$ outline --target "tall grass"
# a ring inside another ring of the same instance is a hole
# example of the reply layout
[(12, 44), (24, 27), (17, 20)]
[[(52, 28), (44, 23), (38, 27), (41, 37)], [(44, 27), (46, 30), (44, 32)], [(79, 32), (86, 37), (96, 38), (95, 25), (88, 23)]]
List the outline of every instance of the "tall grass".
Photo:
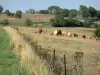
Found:
[(19, 59), (12, 53), (12, 49), (10, 45), (10, 40), (7, 33), (6, 34), (6, 30), (5, 32), (4, 30), (0, 28), (0, 75), (28, 75), (27, 71), (22, 67), (19, 65)]

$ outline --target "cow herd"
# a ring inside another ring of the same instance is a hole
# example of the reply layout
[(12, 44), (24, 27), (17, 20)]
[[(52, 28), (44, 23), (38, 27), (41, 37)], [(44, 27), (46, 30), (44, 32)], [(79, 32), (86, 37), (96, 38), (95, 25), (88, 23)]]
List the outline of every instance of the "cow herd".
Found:
[[(85, 34), (80, 34), (82, 35), (75, 33), (63, 31), (60, 29), (56, 30), (53, 32), (49, 34), (52, 35), (60, 36), (58, 35), (71, 37), (79, 38), (79, 36), (84, 39), (89, 38), (89, 39), (93, 39), (93, 38), (97, 40), (100, 40), (100, 37), (98, 37), (94, 35), (88, 36)], [(38, 28), (37, 33), (43, 33), (44, 32), (42, 28)]]
[[(80, 34), (76, 33), (69, 32), (63, 31), (60, 29), (57, 30), (55, 30), (51, 33), (49, 34), (51, 35), (62, 36), (73, 37), (77, 38), (82, 37), (80, 38), (86, 39), (87, 38), (93, 40), (91, 39), (100, 40), (100, 37), (93, 35)], [(37, 31), (37, 33), (42, 34), (46, 32), (42, 29), (42, 28), (38, 28)], [(14, 28), (18, 31), (16, 32), (20, 32), (18, 30), (18, 27), (12, 27)]]

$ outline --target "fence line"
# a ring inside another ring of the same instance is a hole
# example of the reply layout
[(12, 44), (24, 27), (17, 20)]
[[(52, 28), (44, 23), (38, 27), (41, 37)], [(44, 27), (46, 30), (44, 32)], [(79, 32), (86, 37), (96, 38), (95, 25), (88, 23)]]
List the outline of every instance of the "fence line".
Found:
[[(41, 59), (47, 60), (47, 62), (51, 64), (48, 64), (52, 67), (50, 67), (51, 69), (54, 73), (54, 75), (70, 75), (71, 74), (67, 74), (66, 61), (66, 56), (65, 54), (63, 59), (64, 61), (63, 65), (64, 64), (63, 70), (62, 72), (62, 67), (60, 63), (59, 65), (59, 62), (56, 56), (56, 52), (54, 48), (54, 50), (45, 50), (44, 47), (43, 49), (41, 45), (34, 44), (36, 43), (31, 41), (32, 39), (27, 36), (24, 34), (23, 36), (25, 40), (28, 40), (26, 41), (31, 43), (29, 44), (34, 48), (35, 48), (36, 55), (37, 53), (39, 55)], [(77, 72), (73, 75), (83, 75), (82, 72), (78, 72), (81, 70), (78, 70), (78, 67), (82, 69), (83, 72), (84, 70), (83, 66), (84, 67), (89, 67), (89, 65), (87, 66), (80, 65), (76, 64), (78, 65), (71, 65), (74, 66), (71, 70), (67, 70), (70, 71), (72, 74), (73, 69), (74, 70)], [(50, 56), (48, 52), (53, 52), (53, 56)], [(21, 32), (20, 32), (17, 30), (20, 35), (22, 35)], [(90, 65), (93, 66), (98, 66), (96, 65)], [(77, 60), (79, 61), (78, 58)], [(16, 27), (15, 29), (17, 29)], [(42, 54), (42, 52), (43, 52), (43, 53)], [(60, 74), (60, 72), (61, 72), (61, 73)], [(65, 74), (63, 74), (63, 73), (64, 73)]]

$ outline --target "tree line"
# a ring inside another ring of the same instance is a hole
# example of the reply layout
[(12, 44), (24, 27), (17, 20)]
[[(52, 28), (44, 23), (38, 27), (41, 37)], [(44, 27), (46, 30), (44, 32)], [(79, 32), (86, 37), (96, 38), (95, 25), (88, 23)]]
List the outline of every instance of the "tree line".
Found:
[[(61, 14), (65, 17), (74, 18), (91, 18), (99, 20), (98, 19), (100, 20), (100, 10), (97, 10), (93, 7), (88, 7), (84, 5), (80, 5), (79, 10), (73, 9), (69, 9), (71, 10), (64, 8), (62, 8), (58, 6), (50, 6), (45, 10), (42, 9), (42, 10), (37, 11), (31, 8), (31, 9), (26, 10), (26, 12), (24, 13), (28, 14), (53, 14), (54, 15)], [(7, 10), (3, 12), (3, 8), (0, 4), (0, 13), (4, 13), (9, 16), (13, 16), (17, 13), (21, 13), (19, 14), (23, 13), (21, 10), (16, 11), (16, 13), (12, 13), (8, 10)]]

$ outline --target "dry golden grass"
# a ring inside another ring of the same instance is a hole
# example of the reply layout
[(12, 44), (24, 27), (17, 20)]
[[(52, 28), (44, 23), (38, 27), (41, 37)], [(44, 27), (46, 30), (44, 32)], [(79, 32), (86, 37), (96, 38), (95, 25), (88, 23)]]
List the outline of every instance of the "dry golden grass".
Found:
[(50, 22), (50, 19), (55, 17), (52, 15), (39, 14), (22, 14), (22, 18), (20, 19), (19, 19), (12, 17), (7, 16), (4, 14), (0, 14), (0, 20), (3, 20), (8, 19), (10, 21), (26, 21), (24, 20), (28, 18), (35, 22), (42, 22), (40, 21), (45, 22)]
[[(20, 56), (20, 62), (22, 65), (26, 65), (30, 73), (30, 75), (52, 75), (52, 72), (50, 72), (47, 70), (47, 66), (45, 62), (46, 61), (40, 60), (40, 58), (35, 54), (34, 50), (32, 50), (31, 46), (25, 41), (23, 39), (16, 31), (17, 30), (12, 29), (14, 28), (8, 27), (3, 28), (7, 31), (11, 39), (12, 43), (14, 43), (15, 47), (14, 48), (15, 54), (18, 56)], [(19, 49), (19, 45), (21, 45), (21, 50)]]
[[(82, 52), (84, 53), (83, 60), (84, 75), (99, 75), (100, 65), (100, 41), (96, 41), (95, 39), (89, 39), (89, 36), (92, 35), (95, 29), (85, 28), (59, 28), (62, 30), (68, 31), (80, 34), (80, 37), (79, 38), (69, 37), (49, 35), (47, 35), (51, 33), (56, 29), (60, 29), (58, 28), (43, 28), (44, 32), (45, 31), (44, 33), (40, 35), (41, 34), (37, 34), (35, 33), (37, 29), (38, 28), (31, 28), (23, 27), (19, 27), (19, 31), (23, 34), (23, 33), (29, 36), (29, 37), (33, 39), (32, 41), (37, 40), (39, 45), (40, 45), (44, 48), (47, 48), (51, 50), (56, 49), (56, 55), (60, 58), (62, 58), (64, 53), (65, 54), (66, 54), (68, 69), (70, 69), (70, 70), (74, 67), (75, 63), (74, 56), (76, 51), (77, 52)], [(86, 39), (82, 39), (81, 36), (82, 34), (86, 34), (88, 37)]]

